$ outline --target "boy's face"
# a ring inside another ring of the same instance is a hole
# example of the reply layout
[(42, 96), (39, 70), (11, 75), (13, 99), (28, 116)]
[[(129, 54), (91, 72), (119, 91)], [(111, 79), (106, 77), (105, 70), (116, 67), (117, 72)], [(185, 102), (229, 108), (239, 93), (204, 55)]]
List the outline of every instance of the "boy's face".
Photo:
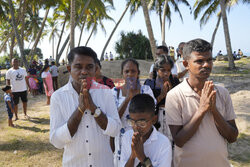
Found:
[(157, 117), (157, 116), (152, 113), (148, 112), (145, 112), (141, 113), (130, 113), (130, 122), (135, 133), (136, 132), (138, 131), (141, 136), (144, 136), (149, 133), (152, 127), (152, 125), (156, 123)]
[(12, 93), (11, 89), (10, 89), (5, 92), (9, 94)]

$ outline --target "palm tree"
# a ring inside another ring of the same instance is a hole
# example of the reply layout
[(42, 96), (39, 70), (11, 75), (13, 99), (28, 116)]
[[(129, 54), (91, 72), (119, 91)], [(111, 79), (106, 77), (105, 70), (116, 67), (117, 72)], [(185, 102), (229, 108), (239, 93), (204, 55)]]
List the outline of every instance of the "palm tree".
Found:
[(222, 16), (222, 18), (224, 31), (226, 44), (228, 58), (229, 60), (229, 68), (231, 69), (235, 68), (234, 60), (233, 57), (232, 53), (230, 36), (229, 31), (227, 17), (226, 13), (226, 9), (230, 10), (231, 6), (232, 6), (240, 2), (245, 3), (250, 3), (250, 0), (212, 0), (214, 1), (208, 0), (196, 0), (196, 1), (194, 5), (194, 18), (197, 19), (199, 14), (201, 14), (203, 8), (207, 9), (205, 11), (200, 19), (200, 26), (202, 26), (206, 24), (211, 17), (212, 14), (216, 13), (217, 9), (221, 11), (217, 14), (218, 16), (218, 18), (216, 26), (212, 36), (211, 43), (213, 45), (215, 37), (215, 35), (219, 26), (219, 24)]
[(17, 39), (19, 48), (20, 50), (21, 57), (22, 59), (26, 69), (28, 69), (28, 63), (24, 55), (24, 50), (20, 37), (17, 26), (16, 22), (15, 13), (14, 13), (15, 11), (13, 5), (12, 0), (8, 0), (9, 7), (11, 15), (11, 19), (12, 25), (14, 29), (15, 35)]
[(146, 0), (141, 0), (142, 7), (143, 9), (144, 17), (148, 33), (150, 42), (151, 49), (154, 59), (156, 58), (156, 41), (155, 41), (153, 32), (151, 23), (148, 11), (147, 4)]
[(129, 1), (126, 6), (125, 9), (122, 14), (115, 26), (112, 31), (104, 47), (102, 51), (100, 60), (102, 61), (104, 58), (104, 54), (109, 43), (114, 33), (122, 20), (127, 11), (128, 10), (131, 3), (131, 1)]
[(49, 37), (49, 41), (53, 40), (52, 41), (52, 56), (53, 60), (55, 58), (54, 55), (54, 43), (55, 37), (59, 37), (59, 29), (56, 27), (58, 27), (58, 23), (56, 19), (57, 18), (48, 18), (48, 23), (50, 28), (49, 32), (50, 31)]
[(76, 13), (75, 9), (76, 11), (76, 5), (75, 7), (76, 3), (76, 0), (71, 0), (71, 6), (70, 21), (70, 49), (73, 49), (74, 47), (74, 42), (75, 22)]

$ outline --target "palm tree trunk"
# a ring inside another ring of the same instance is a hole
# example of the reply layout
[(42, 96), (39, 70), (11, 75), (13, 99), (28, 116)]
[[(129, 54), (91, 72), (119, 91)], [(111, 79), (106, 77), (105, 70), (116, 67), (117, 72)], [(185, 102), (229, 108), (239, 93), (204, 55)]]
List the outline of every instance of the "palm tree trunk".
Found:
[[(61, 56), (69, 40), (70, 36), (69, 34), (65, 41), (60, 51), (57, 56), (57, 62), (59, 62)], [(89, 5), (89, 4), (91, 1), (92, 0), (88, 0), (84, 6), (84, 7), (81, 13), (76, 22), (77, 24), (83, 16), (86, 10)], [(76, 23), (75, 26), (76, 28)]]
[(218, 17), (218, 20), (216, 26), (212, 35), (211, 42), (211, 46), (213, 47), (216, 34), (220, 24), (221, 16), (221, 12)]
[(56, 53), (56, 64), (58, 64), (58, 59), (57, 59), (59, 48), (61, 41), (64, 31), (67, 19), (65, 15), (64, 23), (63, 21), (63, 26), (61, 32), (57, 46)]
[(86, 19), (84, 19), (84, 22), (81, 28), (80, 37), (79, 36), (78, 48), (80, 45), (82, 36), (84, 27), (85, 27)]
[(15, 44), (15, 34), (13, 33), (11, 37), (10, 51), (10, 59), (11, 61), (13, 57), (13, 53)]
[(75, 19), (76, 15), (75, 6), (76, 0), (71, 0), (71, 6), (70, 21), (70, 49), (73, 49), (74, 47), (74, 42), (75, 26)]
[(32, 62), (34, 55), (34, 53), (38, 44), (38, 42), (39, 42), (44, 28), (47, 18), (50, 8), (48, 8), (45, 13), (45, 14), (41, 27), (35, 40), (35, 43), (34, 43), (32, 48), (28, 56), (29, 58), (31, 55), (30, 64)]
[(21, 25), (21, 39), (23, 47), (24, 47), (24, 36), (25, 24), (25, 20), (26, 6), (26, 0), (24, 0), (23, 3), (23, 5), (21, 14), (20, 18), (22, 27)]
[(152, 28), (150, 19), (148, 11), (147, 5), (145, 0), (141, 0), (142, 5), (143, 9), (144, 17), (148, 33), (150, 41), (151, 49), (154, 59), (156, 58), (156, 43), (154, 37)]
[(14, 29), (15, 35), (16, 36), (19, 47), (20, 52), (22, 60), (24, 64), (26, 69), (28, 69), (28, 63), (24, 55), (24, 51), (23, 47), (19, 34), (15, 18), (14, 9), (13, 5), (12, 0), (8, 0), (9, 7), (11, 15), (12, 25)]
[(236, 68), (235, 67), (234, 61), (232, 53), (231, 43), (229, 31), (227, 18), (226, 11), (226, 4), (225, 0), (220, 0), (221, 11), (223, 23), (225, 37), (227, 52), (229, 64), (229, 68), (232, 69)]
[(162, 25), (162, 29), (161, 27), (162, 33), (162, 45), (166, 46), (165, 37), (165, 24), (166, 16), (166, 12), (168, 1), (169, 0), (165, 0), (165, 2), (163, 10)]
[(161, 4), (159, 0), (158, 1), (159, 15), (160, 24), (161, 34), (162, 32), (162, 21), (161, 14), (162, 16)]
[(54, 34), (52, 37), (52, 57), (54, 60)]
[(126, 6), (126, 7), (117, 23), (116, 24), (109, 37), (102, 51), (101, 58), (100, 59), (101, 61), (104, 60), (104, 54), (109, 43), (114, 33), (122, 20), (128, 9), (130, 5), (131, 1), (129, 1)]
[(85, 44), (86, 47), (88, 43), (93, 34), (94, 31), (96, 27), (96, 23), (95, 23), (92, 29), (91, 33), (88, 38)]

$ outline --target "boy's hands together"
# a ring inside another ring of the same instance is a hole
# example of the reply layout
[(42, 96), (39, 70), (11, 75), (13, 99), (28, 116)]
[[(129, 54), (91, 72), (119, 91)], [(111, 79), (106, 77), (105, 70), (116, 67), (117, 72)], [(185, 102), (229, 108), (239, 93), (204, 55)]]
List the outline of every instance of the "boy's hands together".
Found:
[(143, 141), (142, 136), (138, 133), (140, 132), (134, 132), (132, 139), (131, 149), (132, 148), (131, 155), (134, 159), (135, 158), (137, 157), (141, 163), (142, 162), (143, 162), (146, 157), (144, 153)]

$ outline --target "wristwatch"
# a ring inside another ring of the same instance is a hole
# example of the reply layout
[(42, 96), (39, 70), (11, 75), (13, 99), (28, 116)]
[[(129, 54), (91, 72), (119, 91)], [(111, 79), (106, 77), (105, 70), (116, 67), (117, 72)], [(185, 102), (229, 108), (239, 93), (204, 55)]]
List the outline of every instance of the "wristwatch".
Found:
[(152, 163), (150, 159), (147, 157), (146, 157), (143, 162), (142, 165), (144, 167), (152, 167)]
[(94, 113), (94, 117), (96, 118), (100, 116), (102, 112), (99, 107), (97, 107)]

